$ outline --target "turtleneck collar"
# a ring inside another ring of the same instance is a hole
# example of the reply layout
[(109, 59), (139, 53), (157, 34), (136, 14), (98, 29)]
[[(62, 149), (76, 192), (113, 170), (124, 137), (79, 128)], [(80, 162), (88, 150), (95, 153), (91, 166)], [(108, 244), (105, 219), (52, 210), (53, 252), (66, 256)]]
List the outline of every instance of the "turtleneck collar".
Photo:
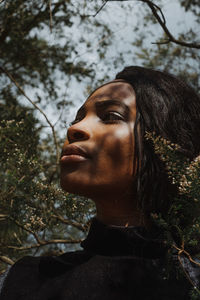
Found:
[(166, 253), (166, 247), (164, 247), (160, 232), (157, 230), (151, 230), (151, 232), (147, 231), (144, 227), (124, 227), (112, 226), (106, 225), (99, 221), (98, 219), (94, 218), (91, 225), (87, 238), (80, 245), (88, 252), (95, 254), (110, 256), (119, 256), (130, 255), (137, 256), (145, 258), (158, 258), (162, 256)]
[(109, 226), (102, 223), (94, 217), (87, 237), (81, 244), (85, 251), (68, 252), (60, 256), (50, 257), (40, 257), (39, 270), (40, 275), (47, 277), (53, 277), (62, 274), (76, 266), (87, 261), (92, 257), (96, 255), (110, 256), (112, 257), (116, 256), (122, 258), (125, 256), (131, 256), (139, 258), (154, 259), (161, 258), (166, 254), (167, 248), (164, 246), (161, 234), (158, 230), (152, 230), (149, 233), (144, 227), (127, 227)]

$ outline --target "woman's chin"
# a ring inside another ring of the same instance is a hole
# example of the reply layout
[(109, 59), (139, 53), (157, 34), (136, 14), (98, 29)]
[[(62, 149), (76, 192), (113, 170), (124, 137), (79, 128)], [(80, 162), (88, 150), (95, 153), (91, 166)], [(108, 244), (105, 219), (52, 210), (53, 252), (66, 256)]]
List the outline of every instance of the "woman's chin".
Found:
[(60, 185), (62, 189), (66, 192), (74, 194), (81, 196), (89, 197), (88, 192), (88, 188), (81, 183), (80, 182), (78, 183), (68, 181), (64, 180), (61, 179), (60, 181)]
[(117, 197), (121, 194), (123, 195), (127, 193), (127, 188), (122, 190), (118, 188), (120, 187), (94, 183), (93, 184), (86, 182), (81, 181), (77, 182), (68, 180), (63, 180), (61, 177), (60, 184), (61, 188), (66, 192), (81, 196), (95, 200), (101, 198), (99, 199), (107, 198), (115, 196)]

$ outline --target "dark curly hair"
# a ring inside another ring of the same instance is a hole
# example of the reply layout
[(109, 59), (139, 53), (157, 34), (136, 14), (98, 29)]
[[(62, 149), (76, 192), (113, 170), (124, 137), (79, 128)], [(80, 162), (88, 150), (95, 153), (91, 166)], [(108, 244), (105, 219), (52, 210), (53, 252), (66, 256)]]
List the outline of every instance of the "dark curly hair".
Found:
[(200, 98), (191, 87), (181, 80), (168, 73), (136, 66), (125, 67), (125, 69), (116, 75), (116, 79), (122, 79), (131, 84), (136, 94), (136, 101), (137, 109), (136, 122), (134, 131), (135, 139), (135, 147), (136, 159), (138, 163), (136, 182), (137, 195), (139, 204), (146, 213), (158, 212), (166, 213), (169, 207), (172, 196), (176, 194), (177, 190), (170, 182), (167, 175), (164, 164), (154, 152), (152, 143), (144, 138), (146, 131), (155, 133), (177, 144), (181, 147), (181, 151), (188, 157), (192, 159), (200, 153)]

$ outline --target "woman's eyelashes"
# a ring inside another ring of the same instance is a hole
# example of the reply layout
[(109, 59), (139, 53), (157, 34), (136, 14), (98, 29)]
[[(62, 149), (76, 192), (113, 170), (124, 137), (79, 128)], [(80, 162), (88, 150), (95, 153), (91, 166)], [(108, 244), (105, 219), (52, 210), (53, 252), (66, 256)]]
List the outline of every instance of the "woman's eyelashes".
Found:
[(120, 113), (116, 111), (109, 111), (105, 112), (100, 116), (101, 120), (105, 123), (120, 123), (118, 122), (123, 121), (125, 120), (123, 115)]
[(77, 115), (75, 119), (73, 119), (75, 120), (71, 122), (70, 125), (71, 126), (83, 120), (85, 116), (86, 115)]
[[(113, 111), (101, 111), (96, 113), (96, 114), (102, 122), (107, 124), (108, 123), (118, 123), (126, 120), (126, 117), (121, 113), (117, 111), (111, 110)], [(82, 121), (87, 115), (77, 115), (74, 121), (71, 122), (70, 125), (71, 126)]]
[(70, 123), (69, 126), (70, 127), (75, 124), (81, 121), (81, 119), (76, 119)]

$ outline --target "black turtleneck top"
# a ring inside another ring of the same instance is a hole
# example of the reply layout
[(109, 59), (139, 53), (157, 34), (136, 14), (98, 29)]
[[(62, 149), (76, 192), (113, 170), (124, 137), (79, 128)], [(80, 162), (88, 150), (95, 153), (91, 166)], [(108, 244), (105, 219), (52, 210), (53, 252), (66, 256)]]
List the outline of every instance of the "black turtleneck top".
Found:
[(168, 279), (166, 275), (166, 257), (167, 249), (163, 245), (162, 240), (158, 232), (151, 234), (147, 232), (142, 228), (132, 227), (124, 227), (108, 226), (103, 224), (94, 218), (87, 238), (82, 243), (83, 251), (69, 252), (57, 257), (25, 257), (17, 262), (10, 270), (4, 282), (0, 300), (185, 300), (190, 298), (191, 285), (187, 279), (179, 276), (173, 271)]

